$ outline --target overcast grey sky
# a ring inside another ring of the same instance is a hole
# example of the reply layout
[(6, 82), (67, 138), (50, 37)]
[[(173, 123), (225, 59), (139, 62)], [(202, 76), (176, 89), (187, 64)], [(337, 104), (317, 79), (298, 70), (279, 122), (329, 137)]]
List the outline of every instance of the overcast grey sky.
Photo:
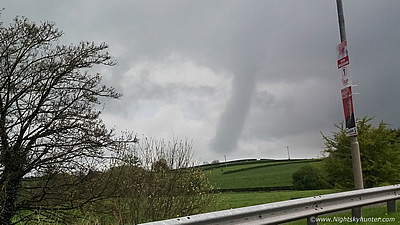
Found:
[[(195, 159), (201, 162), (216, 159), (223, 161), (225, 154), (228, 160), (244, 158), (287, 158), (287, 145), (292, 158), (308, 158), (320, 156), (324, 145), (320, 132), (329, 135), (334, 128), (333, 124), (341, 122), (344, 117), (341, 103), (339, 75), (336, 65), (336, 46), (340, 43), (335, 0), (228, 0), (149, 0), (143, 1), (121, 0), (77, 0), (71, 1), (38, 0), (12, 1), (0, 0), (0, 8), (5, 8), (0, 18), (7, 26), (16, 15), (24, 16), (33, 21), (54, 21), (59, 29), (64, 31), (63, 43), (77, 43), (82, 40), (109, 43), (109, 51), (118, 61), (118, 66), (97, 68), (104, 78), (104, 83), (114, 87), (125, 96), (117, 102), (107, 102), (102, 117), (107, 125), (122, 130), (131, 130), (141, 135), (169, 139), (173, 137), (193, 139)], [(343, 0), (350, 62), (350, 69), (355, 87), (354, 105), (356, 117), (375, 116), (375, 124), (382, 120), (390, 124), (392, 128), (400, 128), (399, 106), (400, 94), (400, 0)]]

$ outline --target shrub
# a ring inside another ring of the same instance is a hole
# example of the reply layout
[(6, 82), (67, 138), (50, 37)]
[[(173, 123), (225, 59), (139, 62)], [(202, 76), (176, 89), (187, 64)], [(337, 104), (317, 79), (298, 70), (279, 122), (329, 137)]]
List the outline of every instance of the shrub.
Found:
[(322, 171), (318, 168), (314, 166), (308, 165), (300, 168), (295, 172), (294, 172), (292, 176), (293, 180), (293, 185), (294, 189), (299, 190), (312, 190), (330, 188), (330, 186), (324, 177)]

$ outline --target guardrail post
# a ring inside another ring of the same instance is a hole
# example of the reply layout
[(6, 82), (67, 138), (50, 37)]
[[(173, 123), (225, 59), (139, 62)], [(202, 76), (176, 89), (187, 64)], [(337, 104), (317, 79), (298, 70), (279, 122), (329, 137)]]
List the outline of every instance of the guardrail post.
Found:
[(312, 217), (307, 217), (307, 225), (318, 225), (317, 217), (318, 218), (317, 216), (310, 216)]
[(397, 211), (396, 206), (396, 200), (391, 200), (387, 201), (387, 212), (389, 213), (393, 213)]
[(362, 216), (361, 207), (356, 207), (351, 209), (352, 213), (352, 217), (355, 218), (360, 219)]

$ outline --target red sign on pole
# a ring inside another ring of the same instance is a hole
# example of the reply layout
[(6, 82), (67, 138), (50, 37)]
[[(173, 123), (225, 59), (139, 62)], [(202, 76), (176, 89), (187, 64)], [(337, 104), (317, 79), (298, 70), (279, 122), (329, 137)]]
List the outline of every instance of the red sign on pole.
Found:
[(349, 136), (353, 136), (357, 135), (356, 122), (354, 111), (352, 95), (352, 90), (351, 86), (349, 86), (342, 89), (341, 90), (342, 100), (345, 119), (346, 135)]
[(339, 69), (347, 65), (349, 65), (349, 59), (347, 47), (347, 41), (342, 41), (337, 47), (337, 59), (338, 69)]

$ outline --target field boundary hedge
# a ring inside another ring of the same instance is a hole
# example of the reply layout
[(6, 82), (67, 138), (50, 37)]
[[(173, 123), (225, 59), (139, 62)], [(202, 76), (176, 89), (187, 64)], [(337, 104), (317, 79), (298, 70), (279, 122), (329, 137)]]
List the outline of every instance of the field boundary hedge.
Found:
[(277, 186), (275, 187), (259, 187), (241, 188), (223, 189), (216, 189), (212, 192), (220, 192), (218, 193), (227, 192), (262, 192), (275, 191), (279, 191), (294, 190), (293, 187), (294, 186)]
[(228, 170), (223, 172), (223, 174), (229, 174), (246, 171), (260, 168), (276, 166), (284, 165), (301, 163), (305, 163), (316, 162), (321, 161), (321, 159), (316, 159), (312, 160), (287, 160), (282, 162), (276, 161), (275, 162), (277, 163), (274, 163), (262, 165), (251, 167), (242, 168), (233, 170)]

